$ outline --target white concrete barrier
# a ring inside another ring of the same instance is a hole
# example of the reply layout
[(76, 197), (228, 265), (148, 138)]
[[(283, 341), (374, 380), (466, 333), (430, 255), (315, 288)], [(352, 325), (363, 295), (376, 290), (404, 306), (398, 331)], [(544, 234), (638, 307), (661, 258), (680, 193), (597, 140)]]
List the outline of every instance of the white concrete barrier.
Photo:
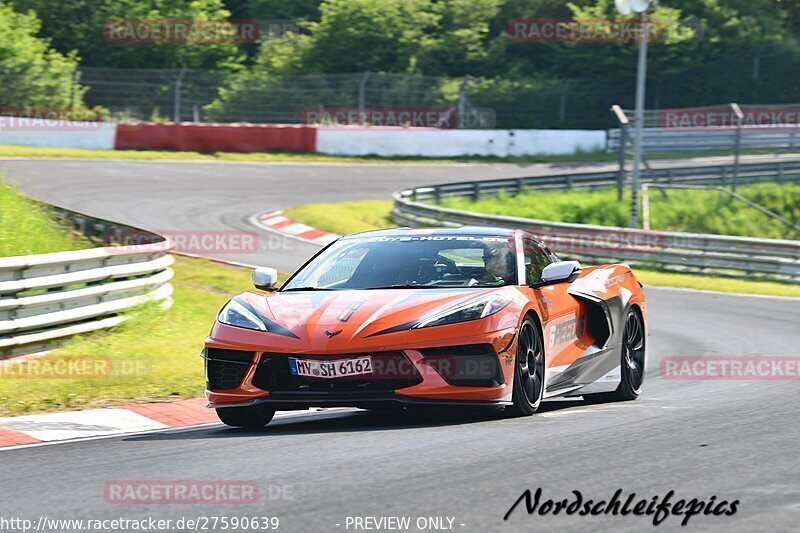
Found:
[[(423, 128), (374, 127), (347, 126), (341, 127), (321, 126), (316, 131), (316, 152), (339, 155), (413, 156), (448, 157), (473, 155), (484, 156), (567, 155), (580, 151), (603, 150), (606, 145), (606, 130), (466, 130)], [(0, 145), (16, 145), (27, 146), (114, 150), (118, 124), (112, 123), (73, 122), (67, 127), (53, 127), (49, 129), (18, 124), (12, 127), (0, 122)], [(309, 144), (308, 151), (313, 150)]]
[(577, 151), (591, 151), (605, 149), (606, 132), (602, 130), (448, 130), (428, 128), (334, 127), (319, 127), (317, 134), (317, 153), (344, 155), (416, 156), (441, 157), (471, 155), (504, 157), (508, 156), (573, 154)]
[(116, 123), (104, 122), (72, 122), (67, 125), (57, 125), (50, 126), (33, 123), (28, 124), (23, 120), (17, 119), (16, 122), (6, 121), (0, 123), (0, 145), (12, 145), (42, 147), (113, 150), (116, 136)]

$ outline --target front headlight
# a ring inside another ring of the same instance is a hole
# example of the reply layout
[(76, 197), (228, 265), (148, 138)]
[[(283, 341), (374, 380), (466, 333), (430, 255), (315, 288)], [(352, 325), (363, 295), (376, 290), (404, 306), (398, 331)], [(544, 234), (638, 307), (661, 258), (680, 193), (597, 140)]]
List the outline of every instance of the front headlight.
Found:
[(268, 331), (262, 320), (252, 311), (247, 306), (236, 299), (232, 299), (220, 312), (217, 318), (219, 322), (228, 325), (254, 330)]
[(414, 328), (419, 328), (457, 323), (484, 318), (498, 312), (509, 304), (513, 299), (509, 296), (497, 294), (492, 294), (470, 302), (430, 315), (414, 325)]

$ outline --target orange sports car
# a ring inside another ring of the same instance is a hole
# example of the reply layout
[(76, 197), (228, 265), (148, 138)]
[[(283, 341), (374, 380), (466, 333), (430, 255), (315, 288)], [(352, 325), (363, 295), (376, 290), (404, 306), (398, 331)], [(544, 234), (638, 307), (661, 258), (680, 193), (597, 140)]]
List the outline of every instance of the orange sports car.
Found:
[(643, 290), (628, 265), (621, 264), (582, 267), (578, 261), (561, 261), (544, 243), (525, 231), (478, 227), (452, 229), (388, 229), (345, 236), (326, 246), (277, 290), (277, 271), (267, 268), (256, 269), (253, 278), (256, 289), (231, 299), (220, 312), (204, 345), (207, 398), (225, 425), (254, 428), (266, 426), (276, 411), (330, 406), (380, 409), (422, 405), (497, 405), (516, 415), (534, 414), (543, 399), (558, 396), (588, 396), (610, 400), (634, 400), (641, 392), (645, 369), (646, 311)]

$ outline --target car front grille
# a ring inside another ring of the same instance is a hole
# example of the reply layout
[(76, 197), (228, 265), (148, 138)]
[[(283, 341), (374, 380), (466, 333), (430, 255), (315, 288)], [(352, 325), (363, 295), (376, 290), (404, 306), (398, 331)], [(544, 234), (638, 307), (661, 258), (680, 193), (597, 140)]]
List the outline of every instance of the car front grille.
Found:
[(254, 352), (208, 348), (205, 353), (206, 383), (206, 389), (213, 391), (217, 391), (228, 390), (237, 388), (241, 384), (254, 357)]
[[(273, 397), (279, 397), (281, 392), (299, 394), (347, 397), (386, 393), (422, 383), (422, 378), (414, 365), (402, 351), (382, 352), (326, 356), (278, 354), (264, 353), (255, 373), (252, 383), (258, 388), (269, 391)], [(371, 355), (374, 369), (372, 374), (327, 379), (293, 375), (289, 369), (289, 357), (318, 360), (338, 360), (364, 356)]]

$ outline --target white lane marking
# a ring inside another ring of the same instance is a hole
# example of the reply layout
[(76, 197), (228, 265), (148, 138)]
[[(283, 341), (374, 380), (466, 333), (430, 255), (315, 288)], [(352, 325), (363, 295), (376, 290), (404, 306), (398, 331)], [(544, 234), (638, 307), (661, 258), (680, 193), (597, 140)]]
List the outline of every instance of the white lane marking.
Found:
[(42, 441), (56, 441), (73, 439), (90, 436), (107, 435), (168, 428), (168, 426), (127, 409), (110, 408), (58, 413), (28, 415), (17, 417), (0, 419), (0, 425)]

